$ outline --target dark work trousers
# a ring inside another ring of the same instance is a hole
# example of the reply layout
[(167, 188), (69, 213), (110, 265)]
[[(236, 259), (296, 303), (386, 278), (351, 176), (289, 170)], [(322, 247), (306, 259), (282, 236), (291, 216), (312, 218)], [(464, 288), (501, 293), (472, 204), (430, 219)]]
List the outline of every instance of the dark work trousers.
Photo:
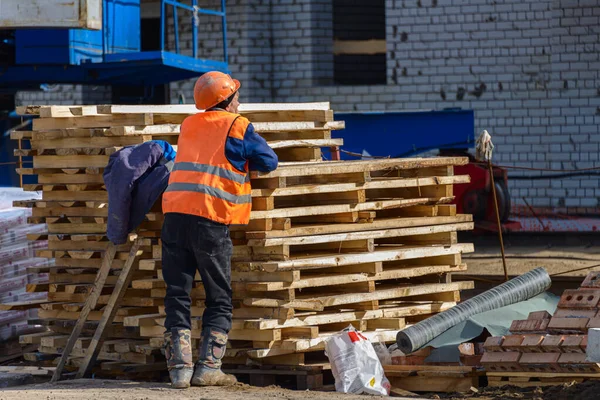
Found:
[(202, 328), (218, 328), (227, 334), (231, 328), (232, 316), (231, 261), (233, 248), (228, 226), (197, 216), (175, 213), (166, 213), (161, 234), (162, 244), (162, 266), (163, 276), (167, 286), (165, 300), (166, 316), (165, 327), (168, 332), (173, 328), (191, 329), (190, 312), (191, 301), (190, 295), (196, 271), (199, 271), (206, 294), (206, 307), (202, 319)]

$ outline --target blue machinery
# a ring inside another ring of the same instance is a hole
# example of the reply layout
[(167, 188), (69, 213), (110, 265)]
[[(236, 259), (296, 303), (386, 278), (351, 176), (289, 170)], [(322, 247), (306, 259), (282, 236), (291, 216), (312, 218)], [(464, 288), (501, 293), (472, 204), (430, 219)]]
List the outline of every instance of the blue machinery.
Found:
[[(140, 0), (103, 0), (102, 30), (74, 29), (16, 29), (14, 37), (15, 56), (14, 64), (4, 65), (0, 59), (0, 91), (11, 92), (30, 88), (37, 89), (41, 83), (51, 83), (125, 85), (136, 85), (151, 86), (194, 77), (211, 70), (228, 72), (225, 0), (221, 0), (221, 11), (198, 8), (196, 0), (192, 0), (190, 5), (174, 0), (160, 0), (160, 50), (141, 51), (141, 27)], [(200, 14), (222, 18), (223, 60), (204, 59), (198, 57), (199, 31), (203, 28), (198, 23)], [(179, 17), (188, 16), (192, 22), (192, 50), (184, 55), (180, 45)], [(167, 15), (169, 10), (173, 18), (174, 49), (167, 49), (164, 44), (169, 26)]]
[[(437, 111), (370, 112), (356, 113), (335, 113), (336, 119), (345, 121), (346, 129), (338, 131), (332, 131), (332, 136), (344, 139), (343, 149), (350, 152), (367, 156), (377, 156), (406, 157), (432, 150), (451, 151), (463, 150), (474, 147), (474, 110), (448, 109)], [(341, 159), (355, 159), (357, 158), (344, 152)]]
[[(197, 0), (185, 3), (174, 0), (160, 0), (160, 38), (154, 42), (155, 50), (142, 51), (141, 0), (102, 0), (102, 30), (53, 28), (49, 29), (18, 28), (13, 31), (0, 30), (0, 95), (11, 95), (20, 90), (39, 89), (42, 84), (78, 84), (140, 86), (153, 91), (155, 86), (179, 80), (196, 77), (210, 70), (228, 71), (225, 0), (220, 0), (220, 11), (199, 8)], [(12, 152), (16, 145), (4, 132), (17, 123), (18, 119), (11, 117), (12, 105), (5, 110), (0, 103), (0, 186), (17, 186), (18, 182)], [(222, 60), (200, 58), (199, 49), (203, 40), (202, 25), (198, 23), (201, 14), (222, 19)], [(180, 43), (180, 19), (187, 18), (192, 22), (191, 49), (184, 51)], [(167, 34), (171, 40), (173, 46), (167, 47)], [(26, 177), (29, 184), (31, 177)]]

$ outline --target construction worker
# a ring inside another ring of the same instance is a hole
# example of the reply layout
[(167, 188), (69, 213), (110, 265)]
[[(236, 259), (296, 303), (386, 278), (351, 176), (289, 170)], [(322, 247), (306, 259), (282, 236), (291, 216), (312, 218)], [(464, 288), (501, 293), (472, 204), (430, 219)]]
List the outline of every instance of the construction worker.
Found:
[[(220, 371), (232, 320), (231, 260), (233, 248), (228, 225), (248, 224), (250, 218), (251, 202), (250, 170), (269, 172), (277, 168), (278, 158), (263, 138), (258, 135), (249, 121), (237, 113), (240, 82), (223, 73), (214, 71), (203, 74), (197, 81), (194, 88), (195, 107), (205, 111), (186, 118), (181, 126), (176, 159), (163, 198), (162, 206), (165, 217), (161, 235), (163, 276), (167, 286), (165, 301), (166, 318), (165, 325), (166, 358), (172, 384), (176, 388), (188, 388), (191, 384), (197, 386), (236, 384), (236, 378)], [(206, 296), (198, 361), (195, 368), (192, 360), (190, 295), (196, 271), (200, 274)]]

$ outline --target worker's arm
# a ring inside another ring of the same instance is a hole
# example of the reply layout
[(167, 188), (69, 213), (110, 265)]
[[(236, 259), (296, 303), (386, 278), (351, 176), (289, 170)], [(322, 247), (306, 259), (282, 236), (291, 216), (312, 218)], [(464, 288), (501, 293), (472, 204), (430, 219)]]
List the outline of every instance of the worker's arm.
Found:
[(235, 168), (242, 172), (245, 172), (245, 167), (247, 161), (250, 171), (269, 172), (275, 170), (278, 165), (278, 157), (263, 138), (256, 133), (252, 124), (249, 124), (244, 135), (244, 139), (242, 140), (236, 138), (228, 137), (226, 145), (226, 156)]
[(278, 157), (272, 148), (267, 144), (266, 140), (256, 133), (252, 124), (249, 124), (244, 137), (244, 146), (245, 156), (249, 163), (249, 170), (264, 172), (270, 172), (276, 169), (278, 165)]

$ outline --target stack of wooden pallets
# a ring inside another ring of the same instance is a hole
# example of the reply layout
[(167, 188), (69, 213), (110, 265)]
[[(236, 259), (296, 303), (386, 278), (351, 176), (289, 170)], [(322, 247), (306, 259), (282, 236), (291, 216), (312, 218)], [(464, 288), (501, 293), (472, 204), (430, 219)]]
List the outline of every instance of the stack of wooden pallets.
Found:
[[(466, 158), (394, 159), (322, 162), (321, 148), (342, 145), (341, 139), (331, 139), (331, 129), (343, 129), (343, 122), (334, 121), (328, 102), (303, 104), (247, 105), (241, 111), (279, 154), (281, 167), (270, 174), (252, 173), (253, 210), (249, 226), (232, 228), (234, 247), (232, 282), (235, 306), (233, 327), (225, 362), (240, 375), (247, 374), (255, 384), (274, 383), (265, 377), (290, 376), (297, 379), (299, 388), (319, 386), (323, 364), (323, 342), (329, 335), (351, 324), (373, 339), (390, 343), (405, 325), (452, 306), (459, 300), (459, 290), (473, 288), (470, 282), (451, 283), (450, 273), (467, 269), (460, 254), (474, 250), (471, 244), (457, 244), (457, 231), (473, 229), (472, 218), (457, 214), (452, 202), (452, 185), (468, 182), (468, 176), (454, 176), (452, 166), (467, 163)], [(33, 208), (32, 222), (48, 223), (48, 235), (33, 235), (32, 240), (48, 240), (48, 248), (38, 255), (56, 259), (50, 271), (49, 302), (41, 304), (40, 317), (52, 333), (21, 338), (25, 341), (41, 343), (40, 353), (59, 355), (87, 297), (106, 246), (106, 196), (101, 175), (109, 154), (124, 146), (158, 138), (176, 144), (180, 121), (195, 110), (188, 106), (53, 106), (23, 108), (22, 112), (41, 116), (33, 122), (33, 132), (13, 132), (13, 139), (29, 139), (32, 150), (17, 150), (19, 156), (33, 155), (33, 168), (22, 168), (20, 173), (38, 175), (38, 184), (26, 187), (43, 191), (43, 200), (20, 203)], [(162, 348), (165, 285), (162, 279), (160, 233), (163, 217), (158, 203), (137, 232), (144, 239), (136, 264), (139, 268), (124, 298), (99, 357), (102, 362), (97, 371), (140, 372), (165, 369)], [(193, 338), (199, 338), (205, 293), (199, 280), (192, 291)], [(119, 246), (107, 284), (113, 286), (130, 248), (130, 244)], [(100, 318), (102, 305), (107, 303), (112, 287), (106, 287), (89, 319), (89, 328)], [(85, 354), (87, 338), (80, 339), (73, 353), (73, 364)]]
[(596, 271), (589, 273), (579, 289), (570, 289), (563, 292), (556, 311), (552, 316), (546, 311), (531, 312), (527, 320), (514, 320), (511, 326), (510, 335), (499, 337), (491, 337), (486, 340), (482, 362), (486, 369), (490, 386), (500, 386), (508, 384), (520, 386), (538, 386), (557, 385), (575, 381), (580, 382), (587, 379), (600, 379), (600, 364), (586, 361), (587, 329), (600, 327), (600, 285), (600, 272)]

